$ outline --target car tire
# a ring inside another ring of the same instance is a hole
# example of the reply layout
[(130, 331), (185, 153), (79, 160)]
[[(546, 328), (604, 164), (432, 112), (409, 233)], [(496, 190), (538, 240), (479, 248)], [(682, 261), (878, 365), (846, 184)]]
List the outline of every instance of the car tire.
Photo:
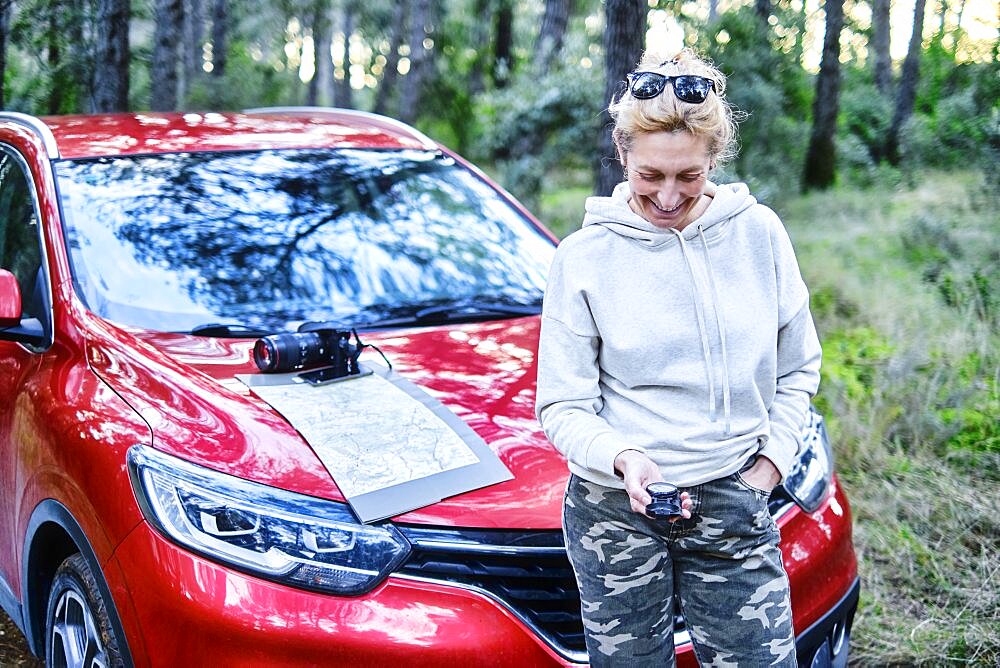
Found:
[(48, 599), (45, 632), (45, 658), (47, 668), (118, 668), (125, 665), (119, 649), (119, 643), (112, 626), (106, 602), (100, 593), (95, 575), (84, 557), (78, 552), (62, 562), (55, 574)]

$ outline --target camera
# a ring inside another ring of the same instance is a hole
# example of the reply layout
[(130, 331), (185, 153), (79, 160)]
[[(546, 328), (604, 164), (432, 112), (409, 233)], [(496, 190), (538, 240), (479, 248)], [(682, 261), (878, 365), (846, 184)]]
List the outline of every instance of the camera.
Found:
[(682, 510), (679, 490), (675, 485), (665, 482), (657, 482), (647, 485), (646, 490), (653, 499), (646, 507), (645, 511), (648, 516), (658, 519), (681, 516)]
[(281, 373), (324, 366), (330, 367), (324, 377), (328, 379), (357, 375), (360, 371), (358, 359), (364, 347), (355, 330), (324, 324), (322, 325), (306, 325), (297, 332), (271, 335), (257, 339), (253, 349), (253, 358), (259, 370), (266, 373)]

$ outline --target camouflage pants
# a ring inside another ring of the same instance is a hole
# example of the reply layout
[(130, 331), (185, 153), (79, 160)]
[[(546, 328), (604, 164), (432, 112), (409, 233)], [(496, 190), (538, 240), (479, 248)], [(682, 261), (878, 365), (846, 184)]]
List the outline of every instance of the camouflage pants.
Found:
[(767, 494), (749, 486), (736, 474), (687, 489), (693, 501), (692, 518), (671, 524), (634, 514), (624, 491), (603, 487), (572, 475), (567, 489), (563, 517), (567, 548), (579, 587), (588, 652), (593, 666), (674, 666), (673, 597), (676, 593), (701, 666), (796, 666), (788, 582), (778, 549), (779, 533), (767, 509)]

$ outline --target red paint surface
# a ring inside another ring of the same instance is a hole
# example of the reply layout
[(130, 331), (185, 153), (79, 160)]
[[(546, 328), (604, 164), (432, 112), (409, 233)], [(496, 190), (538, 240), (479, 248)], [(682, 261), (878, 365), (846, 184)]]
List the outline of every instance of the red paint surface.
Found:
[(15, 277), (8, 271), (0, 269), (0, 327), (6, 327), (15, 326), (20, 323), (21, 305), (21, 297), (19, 287)]
[[(367, 333), (363, 339), (380, 347), (391, 360), (395, 370), (437, 398), (477, 432), (515, 475), (515, 479), (478, 490), (399, 517), (401, 521), (452, 526), (523, 528), (559, 528), (562, 497), (568, 473), (564, 461), (543, 435), (533, 414), (537, 317), (491, 323), (385, 333)], [(87, 345), (92, 368), (144, 416), (155, 414), (161, 422), (154, 425), (156, 447), (212, 468), (298, 492), (335, 500), (343, 498), (316, 455), (281, 416), (236, 383), (219, 384), (219, 380), (232, 380), (235, 374), (258, 372), (250, 358), (252, 341), (214, 340), (175, 334), (133, 334), (91, 317), (96, 336)]]
[(177, 548), (143, 525), (127, 538), (114, 556), (123, 573), (145, 573), (141, 587), (132, 589), (136, 614), (131, 624), (147, 646), (158, 648), (153, 655), (141, 658), (137, 665), (162, 666), (201, 665), (305, 666), (320, 665), (393, 666), (551, 666), (566, 665), (510, 614), (482, 597), (456, 588), (392, 578), (369, 595), (352, 598), (333, 597), (296, 590), (228, 570)]
[(783, 562), (790, 580), (795, 633), (801, 633), (825, 614), (846, 594), (858, 576), (856, 559), (851, 538), (851, 519), (849, 506), (843, 489), (835, 478), (827, 499), (815, 512), (808, 514), (795, 507), (779, 521)]
[(415, 136), (389, 120), (366, 117), (363, 121), (349, 111), (336, 113), (313, 110), (292, 114), (190, 113), (182, 114), (143, 113), (113, 114), (98, 117), (82, 115), (44, 118), (55, 137), (62, 158), (73, 158), (171, 152), (326, 147), (375, 148), (427, 148)]

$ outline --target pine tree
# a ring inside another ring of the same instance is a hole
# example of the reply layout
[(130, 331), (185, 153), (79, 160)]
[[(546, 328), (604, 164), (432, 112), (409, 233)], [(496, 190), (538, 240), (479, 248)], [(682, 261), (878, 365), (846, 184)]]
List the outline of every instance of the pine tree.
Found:
[(829, 187), (834, 183), (836, 174), (836, 152), (835, 139), (840, 92), (841, 71), (840, 62), (840, 36), (844, 25), (843, 0), (826, 0), (824, 7), (826, 15), (826, 30), (820, 68), (816, 83), (816, 91), (813, 107), (813, 125), (805, 162), (802, 184), (803, 190)]

